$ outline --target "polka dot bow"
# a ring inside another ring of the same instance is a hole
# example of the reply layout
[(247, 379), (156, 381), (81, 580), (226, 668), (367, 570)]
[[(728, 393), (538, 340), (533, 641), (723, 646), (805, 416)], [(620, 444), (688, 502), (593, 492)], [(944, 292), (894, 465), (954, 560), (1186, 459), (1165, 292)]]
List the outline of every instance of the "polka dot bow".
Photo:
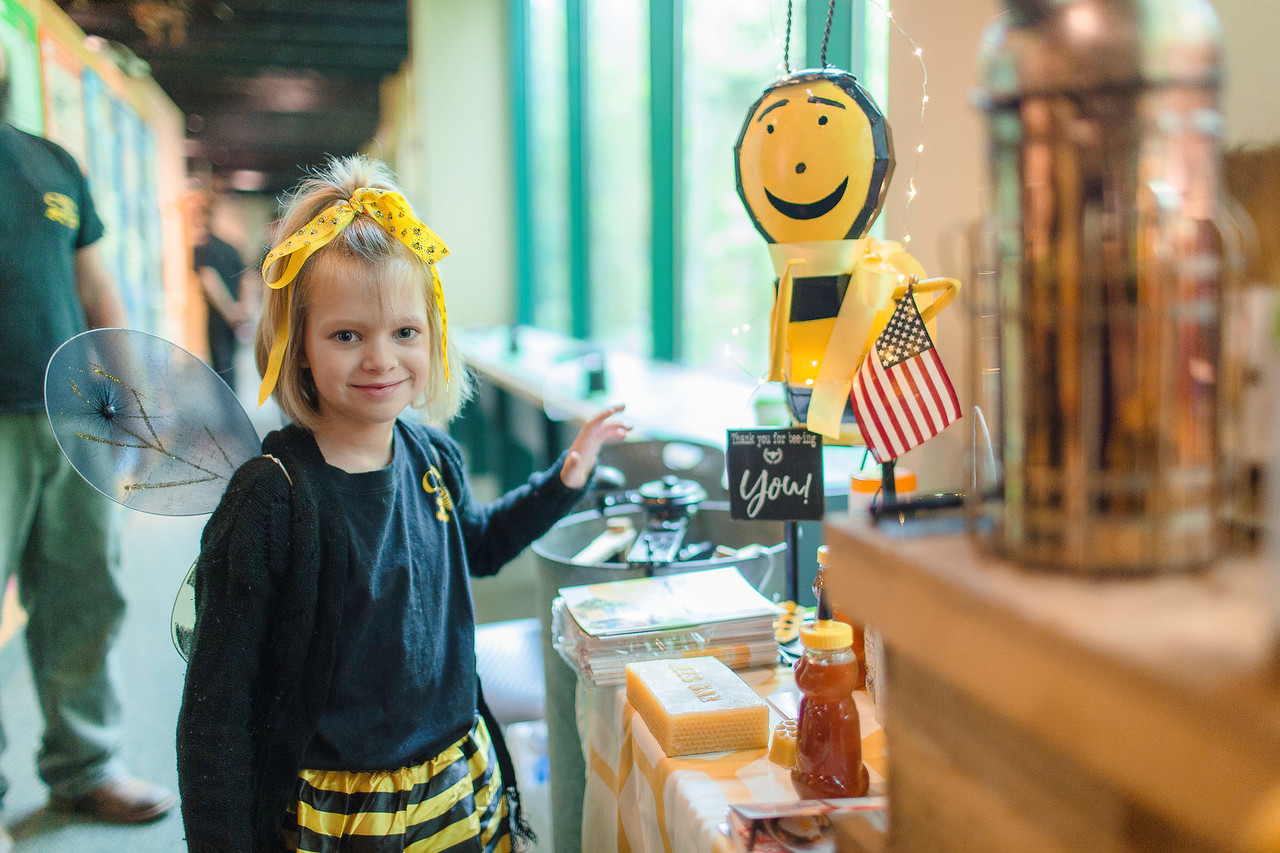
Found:
[[(449, 254), (448, 248), (435, 233), (415, 217), (409, 205), (399, 193), (375, 188), (360, 188), (348, 200), (331, 206), (275, 247), (267, 256), (262, 267), (263, 280), (273, 289), (288, 288), (309, 257), (336, 237), (361, 213), (369, 215), (424, 262), (429, 269), (441, 322), (441, 350), (447, 380), (449, 375), (447, 348), (447, 319), (442, 285), (435, 263)], [(286, 307), (278, 319), (272, 348), (260, 387), (259, 406), (264, 403), (276, 386), (289, 334), (289, 312)], [(275, 278), (271, 278), (271, 270), (280, 260), (284, 263)]]

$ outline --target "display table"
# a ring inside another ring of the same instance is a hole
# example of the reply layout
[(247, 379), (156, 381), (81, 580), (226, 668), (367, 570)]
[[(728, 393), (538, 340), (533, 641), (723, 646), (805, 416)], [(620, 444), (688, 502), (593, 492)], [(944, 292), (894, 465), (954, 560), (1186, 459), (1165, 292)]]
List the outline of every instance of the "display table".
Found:
[[(730, 378), (661, 361), (642, 358), (618, 349), (605, 348), (534, 327), (462, 327), (453, 334), (470, 367), (492, 385), (546, 411), (553, 420), (579, 424), (609, 402), (626, 402), (628, 419), (642, 435), (655, 438), (671, 438), (723, 446), (726, 429), (756, 425), (756, 401), (776, 396), (776, 391), (745, 375)], [(589, 392), (587, 365), (593, 358), (603, 371), (604, 391)]]
[(882, 631), (887, 655), (886, 725), (889, 748), (890, 851), (1242, 851), (1258, 816), (1274, 809), (1280, 792), (1280, 683), (1270, 668), (1272, 641), (1263, 568), (1258, 560), (1227, 559), (1201, 574), (1124, 580), (1082, 579), (1039, 572), (985, 557), (966, 534), (918, 537), (873, 528), (868, 521), (827, 522), (834, 605)]
[[(721, 828), (730, 804), (797, 800), (788, 771), (769, 761), (767, 748), (669, 759), (626, 699), (625, 687), (593, 688), (580, 683), (578, 691), (579, 728), (588, 764), (581, 849), (601, 853), (728, 853), (734, 849)], [(870, 700), (860, 691), (855, 694), (862, 722), (864, 761), (870, 770), (873, 796), (884, 792), (884, 733), (875, 720)], [(739, 672), (761, 697), (794, 689), (789, 668)], [(776, 709), (770, 708), (770, 729), (782, 719)], [(867, 849), (875, 849), (873, 838)]]
[[(676, 440), (724, 449), (727, 429), (782, 423), (786, 415), (778, 386), (742, 376), (734, 379), (594, 345), (541, 329), (521, 326), (460, 328), (450, 331), (479, 381), (476, 395), (450, 427), (466, 451), (471, 474), (493, 477), (499, 493), (522, 484), (530, 472), (548, 467), (570, 443), (579, 423), (610, 401), (627, 403), (626, 420), (635, 426), (630, 439)], [(542, 618), (549, 756), (552, 776), (562, 781), (551, 789), (554, 846), (557, 853), (578, 853), (582, 822), (582, 797), (578, 788), (584, 773), (571, 702), (574, 676), (556, 657), (550, 634), (550, 603), (565, 582), (554, 564), (540, 563), (534, 616)], [(827, 446), (823, 451), (828, 507), (843, 506), (851, 471), (860, 467), (865, 455), (860, 448)], [(803, 603), (811, 603), (810, 589), (816, 564), (814, 554), (820, 541), (820, 522), (803, 522), (800, 526), (797, 585)], [(585, 371), (591, 361), (603, 365), (606, 391), (593, 392)]]

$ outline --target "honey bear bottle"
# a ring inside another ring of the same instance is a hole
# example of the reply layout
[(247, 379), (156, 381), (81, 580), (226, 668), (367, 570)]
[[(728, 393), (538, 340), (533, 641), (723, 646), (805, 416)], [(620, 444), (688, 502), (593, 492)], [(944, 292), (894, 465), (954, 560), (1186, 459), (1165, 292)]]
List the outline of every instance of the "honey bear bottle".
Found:
[(853, 648), (853, 630), (848, 624), (832, 619), (824, 589), (819, 596), (817, 621), (801, 630), (801, 639), (806, 651), (795, 666), (795, 681), (801, 693), (796, 746), (797, 755), (791, 776), (797, 794), (805, 799), (864, 797), (869, 789), (869, 774), (862, 761), (860, 717), (852, 695), (859, 671), (859, 664)]

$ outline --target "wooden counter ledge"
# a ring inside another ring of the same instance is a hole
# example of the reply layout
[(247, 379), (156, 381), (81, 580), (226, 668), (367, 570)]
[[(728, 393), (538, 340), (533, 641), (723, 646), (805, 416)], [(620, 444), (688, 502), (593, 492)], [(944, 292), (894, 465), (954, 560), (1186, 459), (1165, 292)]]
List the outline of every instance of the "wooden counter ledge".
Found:
[(1126, 851), (1248, 850), (1243, 837), (1266, 797), (1280, 795), (1280, 685), (1268, 665), (1273, 641), (1261, 560), (1227, 559), (1200, 574), (1142, 579), (1086, 580), (1027, 569), (985, 555), (965, 533), (913, 538), (876, 529), (867, 522), (842, 519), (826, 523), (835, 606), (883, 633), (888, 656), (887, 747), (889, 758), (890, 850)]

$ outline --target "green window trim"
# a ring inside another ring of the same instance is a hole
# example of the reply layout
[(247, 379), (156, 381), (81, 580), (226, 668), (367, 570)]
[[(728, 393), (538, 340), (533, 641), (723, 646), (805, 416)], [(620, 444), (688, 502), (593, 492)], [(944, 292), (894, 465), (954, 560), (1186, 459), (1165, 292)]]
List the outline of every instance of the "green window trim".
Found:
[[(856, 17), (861, 20), (861, 9), (865, 0), (852, 0), (848, 3), (836, 1), (832, 15), (832, 25), (826, 53), (827, 65), (846, 70), (860, 78), (860, 69), (852, 69), (853, 21)], [(806, 47), (806, 68), (821, 68), (822, 46), (828, 11), (828, 4), (819, 0), (809, 0), (805, 5)]]
[(569, 206), (570, 214), (569, 237), (570, 271), (571, 335), (579, 339), (588, 339), (592, 332), (590, 273), (591, 266), (589, 181), (589, 138), (586, 97), (588, 91), (587, 42), (588, 36), (587, 15), (584, 6), (588, 0), (566, 0), (568, 92)]
[[(679, 361), (683, 350), (684, 245), (682, 236), (683, 162), (682, 79), (684, 0), (649, 0), (651, 206), (651, 262), (652, 354), (655, 359)], [(570, 333), (581, 340), (592, 337), (589, 153), (587, 41), (589, 37), (585, 0), (565, 0), (568, 115), (569, 298), (571, 311)], [(532, 154), (530, 72), (530, 0), (508, 0), (507, 46), (512, 116), (512, 144), (516, 309), (516, 323), (533, 324), (542, 283), (535, 262), (538, 225), (534, 217)], [(868, 0), (836, 2), (826, 54), (827, 65), (847, 69), (861, 79), (867, 72)], [(804, 5), (806, 67), (820, 67), (828, 3), (811, 0)], [(860, 45), (855, 64), (854, 45)]]
[(528, 84), (530, 77), (529, 44), (530, 37), (529, 0), (507, 0), (507, 35), (508, 79), (511, 121), (513, 193), (513, 214), (515, 258), (515, 322), (521, 325), (533, 325), (535, 318), (535, 309), (539, 283), (537, 266), (533, 262), (535, 241), (533, 215), (531, 153), (533, 143), (529, 119), (530, 98)]
[(650, 93), (652, 233), (651, 253), (652, 275), (652, 355), (657, 360), (678, 361), (681, 353), (683, 288), (682, 225), (683, 172), (682, 141), (681, 57), (683, 42), (683, 0), (650, 0)]

